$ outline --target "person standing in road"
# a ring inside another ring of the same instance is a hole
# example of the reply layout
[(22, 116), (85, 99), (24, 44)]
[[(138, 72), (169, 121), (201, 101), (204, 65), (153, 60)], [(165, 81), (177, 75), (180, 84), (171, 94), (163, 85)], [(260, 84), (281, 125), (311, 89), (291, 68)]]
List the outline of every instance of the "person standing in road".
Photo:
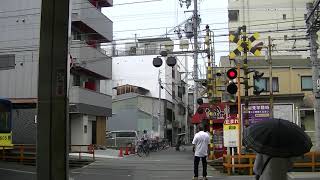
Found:
[(203, 168), (203, 180), (207, 180), (206, 175), (207, 177), (207, 159), (206, 159), (208, 155), (208, 145), (210, 141), (210, 138), (207, 132), (205, 132), (203, 127), (201, 126), (199, 126), (199, 132), (195, 134), (193, 141), (192, 141), (194, 153), (194, 176), (193, 178), (194, 180), (198, 180), (198, 172), (200, 159), (201, 159)]

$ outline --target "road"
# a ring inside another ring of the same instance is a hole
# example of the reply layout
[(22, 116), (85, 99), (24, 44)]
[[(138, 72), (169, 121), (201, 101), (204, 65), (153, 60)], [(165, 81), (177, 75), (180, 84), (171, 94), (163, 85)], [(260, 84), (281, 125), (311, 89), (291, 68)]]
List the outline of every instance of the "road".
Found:
[[(172, 149), (155, 153), (151, 153), (149, 157), (143, 157), (143, 158), (133, 155), (127, 157), (122, 159), (110, 159), (102, 158), (98, 159), (93, 163), (82, 168), (71, 170), (70, 176), (72, 180), (103, 180), (107, 179), (128, 180), (181, 180), (192, 179), (193, 173), (193, 159), (191, 150), (189, 149), (185, 152), (177, 152)], [(16, 164), (0, 163), (0, 168), (1, 180), (36, 180), (35, 167), (27, 166), (21, 166)], [(209, 167), (208, 172), (208, 179), (226, 180), (230, 179), (245, 180), (254, 179), (253, 177), (239, 176), (228, 177), (214, 170), (213, 168)], [(201, 176), (201, 168), (199, 172)]]

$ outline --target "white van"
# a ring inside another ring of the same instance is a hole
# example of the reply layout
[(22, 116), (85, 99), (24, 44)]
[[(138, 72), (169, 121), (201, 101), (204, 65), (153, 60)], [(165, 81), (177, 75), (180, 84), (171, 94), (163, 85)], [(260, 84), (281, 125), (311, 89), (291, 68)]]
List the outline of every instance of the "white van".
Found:
[(118, 131), (114, 131), (106, 132), (106, 141), (107, 147), (125, 147), (131, 144), (134, 146), (136, 145), (138, 139), (138, 135), (137, 131), (131, 130), (120, 130)]

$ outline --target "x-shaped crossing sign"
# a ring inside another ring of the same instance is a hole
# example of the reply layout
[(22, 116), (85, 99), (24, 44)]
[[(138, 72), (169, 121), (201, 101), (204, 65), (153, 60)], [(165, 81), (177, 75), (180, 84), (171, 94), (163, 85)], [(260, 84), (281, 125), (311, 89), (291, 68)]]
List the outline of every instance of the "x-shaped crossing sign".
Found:
[(229, 37), (229, 41), (232, 42), (236, 43), (239, 46), (229, 54), (230, 59), (235, 59), (236, 56), (240, 56), (242, 51), (243, 53), (244, 51), (244, 50), (247, 46), (247, 51), (252, 53), (252, 54), (256, 56), (260, 56), (261, 55), (261, 51), (263, 44), (263, 42), (260, 42), (253, 46), (252, 47), (253, 42), (259, 38), (260, 36), (258, 32), (257, 32), (247, 39), (247, 41), (243, 41), (242, 38), (241, 40), (239, 34), (236, 34), (230, 33)]

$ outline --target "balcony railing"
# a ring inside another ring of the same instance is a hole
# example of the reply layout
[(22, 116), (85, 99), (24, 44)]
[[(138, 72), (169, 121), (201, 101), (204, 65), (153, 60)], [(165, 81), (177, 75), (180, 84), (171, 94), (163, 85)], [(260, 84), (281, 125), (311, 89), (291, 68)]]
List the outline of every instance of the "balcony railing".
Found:
[(71, 44), (71, 50), (70, 48), (72, 58), (83, 68), (88, 69), (88, 70), (97, 74), (104, 78), (101, 79), (111, 79), (112, 75), (112, 61), (111, 57), (107, 56), (105, 51), (99, 48), (94, 48), (87, 44), (81, 41), (77, 40), (73, 40)]
[[(101, 42), (111, 42), (113, 38), (113, 22), (100, 11), (100, 10), (87, 0), (75, 0), (73, 3), (72, 16), (73, 26), (74, 26), (84, 32), (90, 34), (94, 37)], [(81, 22), (80, 24), (74, 22)], [(82, 22), (85, 26), (81, 25)]]
[(77, 109), (76, 107), (76, 112), (90, 114), (100, 116), (107, 116), (108, 112), (112, 113), (111, 112), (112, 106), (112, 96), (108, 95), (94, 91), (76, 86), (74, 86), (70, 88), (70, 104), (78, 105)]

